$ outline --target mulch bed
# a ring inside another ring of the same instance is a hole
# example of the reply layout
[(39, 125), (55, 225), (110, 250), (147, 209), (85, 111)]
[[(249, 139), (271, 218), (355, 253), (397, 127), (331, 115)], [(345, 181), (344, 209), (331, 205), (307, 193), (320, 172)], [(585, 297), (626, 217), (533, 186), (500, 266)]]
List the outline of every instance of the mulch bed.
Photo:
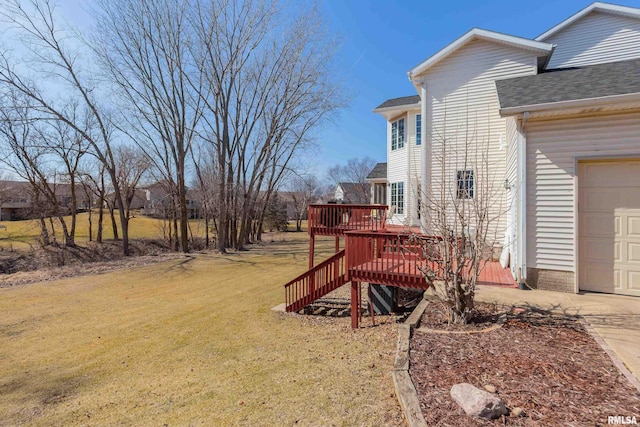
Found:
[[(416, 330), (411, 338), (410, 355), (410, 374), (417, 390), (421, 407), (428, 425), (439, 426), (497, 425), (530, 426), (568, 425), (579, 426), (607, 425), (609, 416), (634, 416), (640, 420), (640, 393), (626, 379), (613, 364), (610, 358), (585, 330), (576, 318), (555, 316), (550, 313), (521, 308), (500, 309), (490, 305), (479, 305), (479, 322), (463, 327), (449, 327), (443, 319), (444, 312), (440, 303), (431, 302), (422, 317), (421, 328), (448, 330), (454, 333), (439, 333)], [(524, 408), (524, 417), (505, 417), (492, 421), (486, 421), (468, 418), (450, 396), (450, 388), (464, 381), (482, 389), (485, 385), (493, 385), (508, 408)], [(501, 315), (504, 322), (502, 327), (486, 332), (479, 332), (492, 326)]]

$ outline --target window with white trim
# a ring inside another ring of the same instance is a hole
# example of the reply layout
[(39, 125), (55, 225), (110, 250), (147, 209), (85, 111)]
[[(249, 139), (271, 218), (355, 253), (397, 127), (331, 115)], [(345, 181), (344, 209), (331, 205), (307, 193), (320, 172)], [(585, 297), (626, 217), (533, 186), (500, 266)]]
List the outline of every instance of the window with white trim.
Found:
[(421, 114), (417, 114), (415, 123), (416, 129), (415, 128), (416, 134), (416, 145), (421, 145), (422, 124), (421, 118)]
[(391, 137), (391, 149), (394, 150), (399, 149), (404, 147), (405, 133), (405, 119), (403, 118), (396, 121), (392, 122)]
[(457, 199), (474, 199), (475, 182), (474, 171), (472, 170), (458, 170), (456, 178), (457, 178), (457, 193), (456, 195)]
[(396, 207), (395, 213), (400, 214), (404, 214), (404, 182), (391, 183), (391, 205)]

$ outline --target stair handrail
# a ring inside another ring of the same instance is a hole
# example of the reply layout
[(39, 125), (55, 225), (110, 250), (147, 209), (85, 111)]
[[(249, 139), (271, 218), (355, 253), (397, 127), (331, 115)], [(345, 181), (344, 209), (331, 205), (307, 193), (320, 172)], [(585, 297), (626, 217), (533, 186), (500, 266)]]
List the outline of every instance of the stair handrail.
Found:
[[(313, 299), (319, 298), (332, 290), (332, 287), (327, 288), (328, 285), (340, 286), (346, 282), (346, 273), (345, 250), (343, 249), (330, 257), (284, 285), (287, 311), (292, 307), (296, 306), (299, 302), (304, 301), (306, 305), (312, 302)], [(326, 283), (314, 283), (316, 273), (328, 268), (332, 265), (334, 266), (334, 277), (325, 276)], [(305, 279), (309, 279), (308, 285), (313, 289), (301, 289), (299, 293), (295, 288), (290, 292), (290, 288), (298, 284), (304, 286)], [(326, 291), (322, 295), (320, 291)], [(289, 293), (296, 294), (294, 297)]]

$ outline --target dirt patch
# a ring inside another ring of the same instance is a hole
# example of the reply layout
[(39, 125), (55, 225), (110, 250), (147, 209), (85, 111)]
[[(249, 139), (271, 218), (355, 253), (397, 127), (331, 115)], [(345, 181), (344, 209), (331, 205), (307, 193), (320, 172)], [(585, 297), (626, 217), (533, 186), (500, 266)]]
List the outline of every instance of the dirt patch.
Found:
[[(487, 327), (502, 314), (504, 321), (503, 327), (483, 333), (428, 333), (416, 331), (411, 339), (410, 373), (417, 390), (422, 410), (428, 425), (450, 426), (471, 425), (503, 425), (526, 426), (569, 425), (607, 425), (608, 416), (640, 416), (640, 394), (617, 369), (607, 355), (585, 330), (576, 318), (555, 316), (545, 312), (521, 308), (512, 308), (502, 311), (489, 305), (479, 305), (480, 320), (464, 328), (474, 332)], [(500, 397), (509, 408), (520, 407), (526, 412), (524, 417), (505, 417), (492, 422), (469, 419), (449, 395), (452, 385), (467, 382), (480, 388), (489, 384), (495, 386)], [(442, 322), (443, 308), (436, 303), (430, 303), (420, 325), (431, 328), (456, 329)]]

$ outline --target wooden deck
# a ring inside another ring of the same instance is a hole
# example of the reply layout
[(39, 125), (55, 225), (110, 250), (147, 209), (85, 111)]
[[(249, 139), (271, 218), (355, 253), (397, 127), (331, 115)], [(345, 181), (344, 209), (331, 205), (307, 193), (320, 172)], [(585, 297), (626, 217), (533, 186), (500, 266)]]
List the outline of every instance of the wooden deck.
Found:
[[(441, 271), (442, 254), (437, 252), (443, 248), (439, 243), (442, 239), (436, 236), (427, 236), (413, 230), (395, 230), (388, 228), (384, 230), (372, 231), (351, 231), (345, 233), (345, 245), (347, 274), (351, 280), (409, 288), (426, 289), (428, 285), (424, 278), (423, 272), (428, 270), (436, 272)], [(503, 269), (499, 263), (486, 261), (481, 264), (478, 283), (497, 286), (516, 287), (515, 282), (509, 269)]]
[[(381, 262), (381, 260), (374, 260), (363, 264), (349, 268), (349, 275), (351, 279), (357, 281), (409, 288), (420, 289), (426, 289), (428, 286), (423, 276), (419, 271), (416, 261), (406, 260), (398, 260), (394, 262)], [(483, 266), (478, 279), (478, 284), (483, 285), (496, 286), (508, 288), (517, 288), (515, 281), (509, 268), (502, 268), (499, 262), (490, 261)]]
[[(424, 278), (423, 272), (428, 268), (434, 272), (443, 271), (437, 266), (447, 259), (452, 260), (451, 254), (440, 251), (453, 251), (454, 240), (445, 244), (442, 237), (423, 234), (420, 229), (386, 224), (388, 206), (374, 205), (353, 205), (326, 204), (308, 206), (308, 224), (310, 237), (309, 254), (309, 270), (285, 285), (286, 311), (295, 311), (342, 285), (351, 282), (352, 315), (352, 327), (358, 328), (358, 317), (361, 312), (359, 291), (361, 282), (417, 289), (427, 289), (429, 285)], [(477, 284), (506, 287), (517, 287), (509, 269), (503, 269), (498, 262), (486, 262), (481, 268)], [(315, 235), (335, 236), (336, 254), (314, 267)], [(344, 249), (340, 249), (340, 237), (344, 238)]]

